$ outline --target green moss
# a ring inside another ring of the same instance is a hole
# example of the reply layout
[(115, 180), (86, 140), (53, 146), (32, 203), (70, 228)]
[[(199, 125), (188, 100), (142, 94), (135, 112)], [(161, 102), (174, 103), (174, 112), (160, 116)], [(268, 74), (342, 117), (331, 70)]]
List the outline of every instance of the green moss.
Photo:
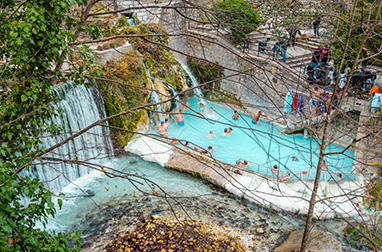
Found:
[[(166, 48), (168, 41), (165, 36), (149, 36), (151, 37), (135, 38), (130, 38), (129, 41), (132, 44), (133, 48), (143, 54), (147, 66), (153, 76), (168, 83), (178, 91), (182, 91), (182, 80), (180, 72), (180, 65), (173, 56)], [(133, 27), (124, 27), (120, 34), (167, 34), (167, 32), (160, 26), (156, 24), (152, 24), (148, 25), (144, 24), (140, 24)]]
[[(130, 53), (128, 56), (116, 62), (108, 62), (101, 70), (104, 77), (117, 81), (100, 81), (99, 85), (105, 101), (108, 115), (113, 115), (130, 109), (145, 103), (145, 98), (149, 92), (142, 91), (146, 84), (148, 77), (140, 57), (137, 53)], [(125, 129), (134, 132), (141, 117), (141, 112), (136, 112), (125, 116), (121, 116), (113, 119), (108, 123), (112, 126)], [(132, 133), (111, 128), (112, 140), (115, 147), (124, 147), (132, 137)]]

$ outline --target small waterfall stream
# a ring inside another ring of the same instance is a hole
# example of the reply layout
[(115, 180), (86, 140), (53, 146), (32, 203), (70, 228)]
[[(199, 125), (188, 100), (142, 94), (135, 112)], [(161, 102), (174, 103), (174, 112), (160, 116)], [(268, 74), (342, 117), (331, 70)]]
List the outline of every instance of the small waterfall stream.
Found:
[[(64, 110), (61, 116), (52, 119), (52, 124), (58, 125), (62, 125), (65, 133), (59, 136), (41, 136), (42, 143), (41, 147), (45, 149), (58, 143), (80, 130), (93, 123), (101, 119), (106, 117), (105, 107), (103, 101), (98, 92), (95, 88), (88, 88), (84, 85), (77, 85), (70, 81), (56, 87), (53, 92), (62, 98), (54, 107)], [(68, 160), (81, 160), (90, 162), (94, 159), (106, 158), (113, 154), (112, 146), (108, 128), (97, 126), (87, 132), (58, 148), (46, 156)], [(51, 189), (55, 193), (59, 192), (72, 181), (88, 173), (89, 169), (80, 165), (60, 162), (62, 163), (44, 164), (33, 165), (29, 171), (23, 171), (25, 175), (39, 179), (46, 184), (47, 188)]]
[[(178, 61), (181, 65), (181, 66), (185, 72), (188, 76), (190, 78), (192, 87), (195, 87), (199, 85), (199, 83), (190, 70), (187, 65), (182, 62), (178, 60)], [(200, 88), (199, 87), (192, 90), (197, 97), (202, 98), (203, 96), (203, 94)]]

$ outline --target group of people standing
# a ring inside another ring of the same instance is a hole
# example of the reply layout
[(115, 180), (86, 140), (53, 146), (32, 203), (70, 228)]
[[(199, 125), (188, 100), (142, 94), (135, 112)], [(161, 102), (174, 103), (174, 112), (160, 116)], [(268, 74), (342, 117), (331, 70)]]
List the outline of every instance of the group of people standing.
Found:
[(336, 76), (336, 72), (333, 66), (328, 66), (328, 62), (330, 62), (331, 55), (332, 49), (327, 43), (323, 48), (317, 48), (313, 53), (310, 65), (307, 68), (308, 82), (311, 83), (316, 82), (314, 81), (324, 82), (324, 84), (328, 84), (334, 80)]

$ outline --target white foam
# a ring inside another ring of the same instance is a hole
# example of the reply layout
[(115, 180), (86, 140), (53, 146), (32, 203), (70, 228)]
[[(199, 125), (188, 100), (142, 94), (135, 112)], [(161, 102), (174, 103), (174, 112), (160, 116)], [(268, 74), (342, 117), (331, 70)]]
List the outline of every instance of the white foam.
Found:
[(124, 147), (125, 151), (133, 153), (138, 155), (146, 161), (153, 162), (157, 163), (163, 167), (168, 162), (170, 158), (172, 153), (173, 153), (172, 148), (170, 145), (148, 137), (144, 136), (136, 136)]

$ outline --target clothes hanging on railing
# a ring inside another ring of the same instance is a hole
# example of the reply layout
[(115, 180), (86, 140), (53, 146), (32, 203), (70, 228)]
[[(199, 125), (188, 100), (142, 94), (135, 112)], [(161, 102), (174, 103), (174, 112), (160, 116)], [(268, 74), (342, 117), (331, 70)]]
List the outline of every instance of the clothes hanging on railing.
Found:
[(303, 99), (303, 98), (302, 94), (299, 95), (298, 106), (298, 113), (301, 114), (304, 106)]
[(292, 109), (292, 113), (296, 113), (297, 111), (298, 106), (298, 102), (299, 98), (298, 93), (295, 93), (294, 97), (293, 98), (292, 104), (291, 107), (292, 105), (291, 111)]
[(293, 94), (292, 92), (288, 92), (288, 93), (285, 100), (285, 113), (289, 114), (292, 113), (292, 106), (293, 98)]

